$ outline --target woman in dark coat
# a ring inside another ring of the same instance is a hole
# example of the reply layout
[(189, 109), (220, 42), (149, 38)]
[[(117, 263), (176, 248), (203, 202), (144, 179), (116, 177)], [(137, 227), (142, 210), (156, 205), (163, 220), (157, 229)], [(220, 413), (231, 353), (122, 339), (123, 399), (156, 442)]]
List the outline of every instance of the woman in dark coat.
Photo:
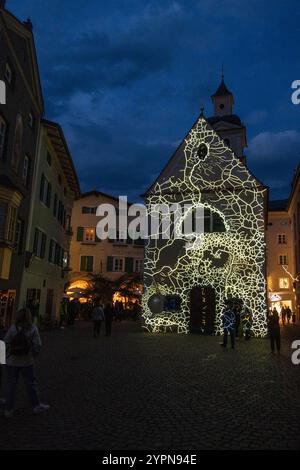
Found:
[(268, 319), (268, 324), (269, 334), (271, 345), (271, 349), (272, 353), (274, 352), (275, 348), (275, 343), (276, 345), (277, 352), (280, 352), (281, 341), (281, 337), (279, 321), (279, 316), (276, 310), (274, 309)]

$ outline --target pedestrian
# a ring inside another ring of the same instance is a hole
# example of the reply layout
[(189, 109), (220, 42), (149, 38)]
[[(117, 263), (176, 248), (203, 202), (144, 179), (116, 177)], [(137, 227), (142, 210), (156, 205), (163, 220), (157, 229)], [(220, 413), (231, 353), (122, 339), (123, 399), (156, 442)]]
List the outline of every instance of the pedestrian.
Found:
[(64, 329), (64, 325), (67, 317), (67, 300), (68, 299), (64, 298), (61, 300), (60, 307), (60, 314), (59, 327), (60, 329)]
[(94, 325), (94, 327), (93, 334), (95, 338), (99, 336), (101, 330), (101, 326), (102, 322), (105, 318), (103, 308), (99, 301), (95, 301), (95, 306), (92, 311), (92, 318)]
[(136, 321), (139, 317), (141, 309), (139, 304), (137, 300), (134, 304), (133, 309), (133, 320)]
[(278, 353), (280, 352), (281, 340), (280, 328), (279, 321), (279, 316), (276, 309), (275, 313), (273, 309), (272, 315), (270, 316), (269, 317), (268, 322), (268, 326), (269, 334), (271, 345), (271, 352), (274, 353), (275, 349), (275, 344)]
[(22, 375), (27, 391), (28, 397), (32, 406), (34, 414), (38, 414), (49, 409), (49, 405), (41, 404), (39, 396), (34, 366), (34, 358), (39, 354), (41, 347), (41, 340), (37, 326), (33, 324), (31, 314), (29, 309), (25, 308), (20, 310), (17, 314), (15, 323), (9, 329), (4, 339), (7, 348), (6, 365), (6, 404), (5, 417), (10, 418), (14, 412), (15, 392), (19, 376)]
[(81, 304), (78, 298), (75, 298), (74, 301), (74, 305), (73, 314), (74, 312), (73, 325), (74, 323), (76, 318), (80, 318), (81, 308)]
[(111, 302), (107, 302), (104, 309), (105, 322), (106, 336), (111, 336), (111, 327), (114, 315), (114, 309)]
[(247, 341), (251, 339), (252, 319), (252, 315), (250, 310), (248, 309), (250, 308), (245, 307), (242, 316), (242, 327), (245, 340)]
[(291, 320), (292, 314), (292, 312), (289, 306), (288, 308), (287, 306), (286, 311), (287, 322), (289, 325)]
[(222, 319), (224, 332), (223, 343), (220, 345), (225, 348), (227, 347), (228, 335), (229, 333), (231, 340), (231, 348), (234, 349), (235, 345), (235, 323), (236, 319), (235, 314), (231, 305), (227, 305), (223, 310)]
[(240, 310), (239, 312), (239, 307), (236, 305), (233, 310), (235, 317), (235, 337), (237, 338), (239, 334), (239, 330), (241, 319)]
[[(6, 333), (2, 320), (0, 322), (0, 341), (4, 341), (5, 333)], [(0, 394), (2, 394), (2, 381), (3, 367), (4, 369), (3, 363), (2, 365), (0, 361)], [(5, 399), (0, 396), (0, 405), (4, 405), (5, 403)]]
[[(284, 304), (281, 308), (281, 317), (282, 325), (285, 326), (286, 318), (286, 312)], [(273, 312), (272, 310), (273, 315), (277, 313), (278, 314), (277, 310), (274, 306)]]
[(294, 326), (296, 322), (296, 314), (294, 310), (292, 313), (292, 322)]

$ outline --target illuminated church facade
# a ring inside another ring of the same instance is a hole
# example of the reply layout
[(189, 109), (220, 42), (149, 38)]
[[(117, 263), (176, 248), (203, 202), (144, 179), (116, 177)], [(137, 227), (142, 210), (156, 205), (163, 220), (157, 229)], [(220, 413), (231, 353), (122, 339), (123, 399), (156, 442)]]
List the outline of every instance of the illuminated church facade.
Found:
[(193, 210), (202, 207), (204, 215), (204, 231), (188, 237), (177, 238), (173, 236), (178, 230), (178, 225), (184, 222), (182, 218), (174, 216), (170, 239), (150, 239), (147, 246), (144, 272), (145, 290), (143, 298), (143, 315), (146, 328), (152, 332), (173, 330), (179, 333), (198, 332), (217, 334), (222, 332), (221, 313), (229, 298), (250, 309), (253, 319), (252, 331), (255, 336), (266, 335), (266, 322), (267, 304), (265, 266), (266, 262), (265, 237), (267, 189), (247, 168), (244, 153), (246, 145), (246, 130), (239, 117), (233, 114), (234, 97), (226, 86), (222, 75), (221, 85), (213, 96), (214, 116), (206, 119), (202, 112), (196, 122), (144, 197), (150, 214), (156, 204), (190, 204)]

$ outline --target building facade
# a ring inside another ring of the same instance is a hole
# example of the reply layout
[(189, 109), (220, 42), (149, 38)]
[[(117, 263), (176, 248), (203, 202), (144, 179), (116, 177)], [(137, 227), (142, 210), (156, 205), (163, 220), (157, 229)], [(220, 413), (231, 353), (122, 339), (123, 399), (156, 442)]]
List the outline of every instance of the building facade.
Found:
[(71, 251), (70, 264), (71, 270), (69, 278), (70, 282), (70, 289), (86, 289), (88, 281), (92, 279), (93, 276), (98, 275), (111, 281), (115, 281), (126, 274), (140, 274), (143, 272), (144, 260), (144, 243), (139, 240), (134, 241), (128, 238), (124, 240), (114, 239), (109, 238), (105, 240), (98, 239), (96, 232), (96, 228), (97, 224), (101, 218), (96, 215), (97, 207), (101, 204), (111, 204), (116, 208), (117, 220), (118, 218), (118, 199), (98, 191), (93, 191), (82, 194), (75, 202), (72, 213), (72, 218), (71, 223), (74, 233), (71, 244)]
[(32, 200), (26, 244), (26, 261), (22, 279), (19, 307), (27, 307), (31, 309), (33, 314), (48, 319), (57, 317), (59, 313), (59, 305), (64, 293), (64, 289), (68, 279), (70, 242), (72, 234), (71, 227), (71, 216), (74, 199), (78, 197), (80, 193), (79, 183), (62, 129), (57, 123), (42, 120), (39, 139), (37, 163), (34, 176), (35, 183), (32, 194)]
[(9, 324), (12, 320), (16, 306), (19, 302), (21, 280), (26, 258), (25, 242), (27, 232), (34, 172), (36, 157), (36, 152), (40, 121), (43, 111), (43, 101), (41, 89), (32, 28), (30, 21), (22, 22), (5, 9), (5, 2), (0, 0), (0, 78), (5, 83), (6, 93), (6, 104), (0, 104), (0, 323)]
[(291, 187), (291, 192), (288, 200), (284, 200), (270, 201), (269, 205), (267, 235), (267, 268), (268, 300), (270, 309), (276, 307), (279, 312), (282, 306), (290, 307), (292, 311), (296, 314), (296, 321), (300, 323), (300, 215), (300, 163), (295, 172)]
[(294, 264), (293, 241), (291, 226), (291, 219), (288, 210), (288, 200), (281, 200), (279, 201), (271, 201), (269, 204), (267, 233), (266, 231), (267, 249), (267, 277), (268, 293), (269, 309), (275, 308), (280, 312), (282, 306), (289, 307), (293, 312), (295, 309), (295, 294), (293, 286), (293, 280), (291, 276), (294, 272), (295, 268)]
[[(190, 131), (145, 196), (150, 215), (157, 204), (176, 205), (176, 213), (171, 223), (171, 239), (150, 239), (146, 247), (143, 306), (145, 325), (150, 331), (159, 332), (169, 328), (180, 333), (197, 332), (214, 334), (222, 332), (221, 312), (228, 300), (236, 301), (249, 308), (253, 316), (252, 330), (255, 336), (264, 336), (267, 330), (266, 325), (267, 305), (265, 253), (265, 234), (267, 190), (248, 170), (243, 152), (246, 142), (245, 128), (238, 117), (233, 114), (233, 95), (227, 88), (222, 77), (221, 85), (212, 97), (214, 107), (214, 117), (206, 119), (202, 113)], [(181, 233), (188, 213), (194, 214), (199, 207), (203, 212), (203, 232)], [(183, 213), (185, 203), (192, 208)], [(162, 223), (158, 232), (163, 233)]]
[(297, 321), (300, 322), (300, 163), (299, 163), (292, 182), (292, 187), (290, 196), (288, 204), (288, 212), (290, 217), (291, 223), (291, 228), (293, 244), (294, 270), (293, 276), (293, 285), (295, 292), (295, 308)]

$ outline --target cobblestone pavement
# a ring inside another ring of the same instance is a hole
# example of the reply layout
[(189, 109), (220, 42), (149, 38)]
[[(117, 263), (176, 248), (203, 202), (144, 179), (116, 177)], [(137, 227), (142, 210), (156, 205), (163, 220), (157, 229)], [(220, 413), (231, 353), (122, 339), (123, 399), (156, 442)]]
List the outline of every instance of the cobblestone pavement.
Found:
[(158, 335), (142, 332), (138, 324), (124, 322), (120, 324), (113, 324), (113, 335), (110, 339), (102, 336), (98, 339), (91, 338), (91, 324), (78, 324), (74, 328), (48, 332), (43, 335), (44, 349), (37, 366), (41, 395), (44, 402), (51, 404), (51, 410), (45, 414), (34, 417), (27, 405), (23, 390), (23, 385), (19, 383), (17, 407), (15, 414), (9, 421), (0, 416), (0, 449), (134, 449), (152, 450), (235, 449), (300, 449), (300, 367), (291, 363), (291, 342), (293, 338), (300, 339), (300, 328), (291, 326), (285, 330), (282, 355), (270, 354), (268, 340), (252, 340), (247, 344), (240, 338), (235, 351), (223, 350), (219, 345), (220, 337), (185, 336), (172, 334)]

